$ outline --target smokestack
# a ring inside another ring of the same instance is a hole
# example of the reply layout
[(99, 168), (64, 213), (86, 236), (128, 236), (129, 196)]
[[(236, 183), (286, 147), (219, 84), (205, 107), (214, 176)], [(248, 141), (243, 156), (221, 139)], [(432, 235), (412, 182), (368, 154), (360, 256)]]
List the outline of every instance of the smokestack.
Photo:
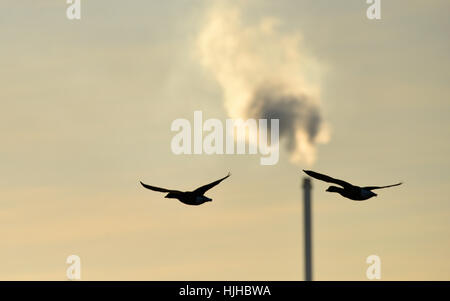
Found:
[(305, 252), (304, 250), (305, 258), (305, 281), (312, 281), (312, 226), (311, 205), (312, 207), (311, 200), (311, 192), (312, 186), (310, 178), (303, 178), (304, 204), (304, 236)]

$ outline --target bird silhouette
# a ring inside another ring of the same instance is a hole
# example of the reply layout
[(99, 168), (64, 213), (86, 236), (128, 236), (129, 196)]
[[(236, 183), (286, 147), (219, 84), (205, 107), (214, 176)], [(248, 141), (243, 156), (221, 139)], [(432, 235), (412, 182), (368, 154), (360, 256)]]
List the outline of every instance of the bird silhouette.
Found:
[(361, 201), (369, 199), (378, 195), (371, 190), (373, 190), (391, 187), (401, 185), (402, 183), (384, 186), (368, 186), (362, 187), (356, 186), (342, 180), (336, 179), (326, 175), (322, 174), (309, 170), (302, 170), (307, 174), (312, 177), (323, 181), (336, 184), (343, 187), (329, 186), (326, 191), (329, 192), (335, 192), (346, 198), (357, 201)]
[(232, 174), (228, 172), (228, 175), (220, 179), (206, 185), (200, 187), (192, 191), (185, 191), (173, 190), (152, 186), (140, 182), (142, 186), (148, 189), (155, 191), (161, 192), (168, 193), (164, 198), (172, 198), (177, 199), (181, 202), (188, 205), (200, 205), (206, 202), (212, 201), (212, 199), (205, 196), (204, 195), (206, 192), (227, 178)]

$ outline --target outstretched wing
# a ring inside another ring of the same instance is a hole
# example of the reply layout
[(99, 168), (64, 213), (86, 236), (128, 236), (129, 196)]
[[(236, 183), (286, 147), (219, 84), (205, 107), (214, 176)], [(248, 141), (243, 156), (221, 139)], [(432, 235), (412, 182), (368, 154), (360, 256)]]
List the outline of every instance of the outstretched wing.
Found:
[(368, 190), (382, 189), (385, 188), (397, 186), (401, 185), (402, 184), (401, 182), (396, 184), (384, 186), (372, 186), (362, 187), (363, 189)]
[(176, 190), (171, 190), (163, 188), (152, 186), (146, 184), (142, 182), (140, 182), (142, 186), (146, 188), (154, 191), (163, 192), (179, 192)]
[(211, 183), (200, 187), (193, 191), (195, 193), (197, 193), (203, 195), (207, 191), (217, 185), (221, 182), (227, 178), (232, 174), (230, 173), (228, 173), (228, 175), (222, 178)]
[(348, 187), (353, 186), (353, 185), (349, 183), (342, 180), (336, 179), (326, 175), (322, 174), (309, 170), (303, 170), (305, 173), (314, 178), (327, 182), (336, 184), (341, 186), (345, 188), (346, 187)]

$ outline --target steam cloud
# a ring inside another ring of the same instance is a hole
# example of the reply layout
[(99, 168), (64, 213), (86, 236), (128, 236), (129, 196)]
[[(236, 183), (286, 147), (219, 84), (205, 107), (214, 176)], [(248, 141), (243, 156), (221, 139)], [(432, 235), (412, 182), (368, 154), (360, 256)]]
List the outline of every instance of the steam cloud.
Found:
[(300, 50), (300, 34), (283, 34), (277, 31), (278, 20), (268, 17), (264, 18), (256, 25), (244, 25), (241, 20), (241, 13), (238, 7), (232, 7), (220, 5), (210, 10), (197, 40), (198, 51), (202, 64), (211, 71), (223, 90), (226, 110), (231, 118), (240, 118), (244, 119), (253, 118), (275, 118), (280, 120), (280, 137), (284, 142), (293, 162), (305, 162), (309, 164), (314, 162), (316, 155), (316, 144), (325, 143), (329, 141), (329, 129), (322, 116), (319, 100), (319, 83), (320, 67), (316, 60)]

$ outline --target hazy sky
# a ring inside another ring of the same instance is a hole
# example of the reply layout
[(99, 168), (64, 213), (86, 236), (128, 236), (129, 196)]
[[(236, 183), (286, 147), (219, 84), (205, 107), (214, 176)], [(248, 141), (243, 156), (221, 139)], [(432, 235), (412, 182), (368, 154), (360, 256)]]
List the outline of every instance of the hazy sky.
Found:
[[(303, 168), (313, 169), (362, 185), (382, 185), (403, 181), (405, 185), (381, 191), (378, 197), (365, 202), (354, 202), (326, 192), (327, 184), (313, 181), (314, 275), (316, 280), (366, 280), (366, 258), (373, 253), (381, 257), (383, 280), (450, 280), (450, 197), (447, 192), (450, 179), (450, 85), (449, 1), (382, 1), (382, 20), (375, 21), (366, 19), (367, 1), (286, 0), (282, 1), (258, 0), (221, 2), (189, 0), (155, 1), (82, 0), (81, 21), (68, 21), (65, 1), (8, 0), (0, 2), (0, 167), (0, 280), (66, 280), (66, 258), (73, 253), (81, 257), (82, 280), (303, 280), (303, 252), (301, 182)], [(172, 121), (178, 118), (193, 119), (194, 110), (202, 110), (204, 117), (224, 120), (232, 114), (229, 105), (241, 91), (237, 86), (261, 79), (263, 75), (305, 81), (300, 88), (315, 96), (330, 137), (314, 147), (315, 160), (292, 160), (291, 154), (282, 146), (278, 165), (261, 167), (258, 155), (174, 155), (170, 149)], [(139, 180), (158, 186), (188, 190), (223, 176), (230, 170), (233, 176), (206, 194), (215, 201), (193, 208), (140, 187)], [(215, 61), (206, 63), (200, 37), (211, 28), (211, 15), (218, 21), (232, 11), (238, 16), (210, 37), (211, 49), (236, 50), (237, 56), (226, 56), (227, 52), (211, 51)], [(297, 59), (283, 60), (285, 52)], [(234, 73), (223, 75), (230, 65)]]

